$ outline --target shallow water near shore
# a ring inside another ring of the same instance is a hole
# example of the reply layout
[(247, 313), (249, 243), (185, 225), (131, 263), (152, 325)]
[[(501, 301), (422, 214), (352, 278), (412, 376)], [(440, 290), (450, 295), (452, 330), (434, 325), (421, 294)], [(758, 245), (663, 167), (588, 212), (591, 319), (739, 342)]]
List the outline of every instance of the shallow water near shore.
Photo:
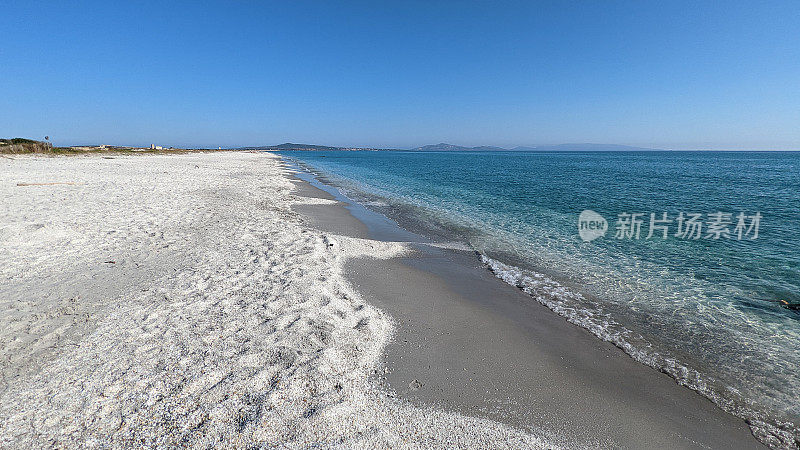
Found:
[[(672, 375), (675, 379), (709, 397), (726, 410), (749, 420), (757, 437), (776, 446), (796, 446), (800, 379), (795, 369), (800, 363), (800, 315), (780, 306), (779, 301), (797, 302), (800, 249), (790, 230), (797, 224), (796, 193), (800, 184), (800, 155), (785, 153), (511, 153), (303, 152), (281, 153), (318, 172), (351, 197), (393, 219), (410, 230), (444, 241), (460, 240), (480, 252), (486, 265), (500, 278), (516, 286), (571, 321), (620, 346), (634, 358)], [(674, 236), (675, 222), (668, 239), (645, 239), (650, 213), (675, 219), (680, 212), (710, 214), (721, 210), (734, 216), (763, 214), (758, 239), (682, 239)], [(578, 214), (585, 209), (595, 210), (608, 220), (610, 230), (603, 239), (583, 243), (578, 234)], [(641, 239), (614, 239), (614, 224), (619, 213), (644, 213)]]

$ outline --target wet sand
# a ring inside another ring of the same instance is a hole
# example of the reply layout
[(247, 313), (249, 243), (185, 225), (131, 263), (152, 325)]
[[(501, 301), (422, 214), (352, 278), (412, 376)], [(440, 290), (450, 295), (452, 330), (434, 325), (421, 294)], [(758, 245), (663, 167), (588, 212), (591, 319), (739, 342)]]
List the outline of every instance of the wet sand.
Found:
[[(723, 411), (703, 396), (676, 384), (672, 378), (634, 361), (617, 347), (568, 322), (517, 289), (494, 277), (471, 252), (444, 249), (424, 244), (416, 244), (413, 256), (383, 260), (351, 259), (346, 265), (345, 275), (367, 301), (391, 316), (396, 321), (396, 333), (385, 350), (380, 382), (397, 395), (417, 405), (429, 405), (506, 423), (524, 430), (535, 430), (568, 447), (639, 448), (765, 448), (751, 434), (746, 422)], [(302, 173), (305, 183), (299, 183), (295, 194), (337, 200), (337, 204), (296, 206), (295, 210), (305, 215), (310, 225), (326, 232), (355, 237), (392, 241), (427, 241), (402, 229), (384, 217), (346, 199), (337, 192)]]

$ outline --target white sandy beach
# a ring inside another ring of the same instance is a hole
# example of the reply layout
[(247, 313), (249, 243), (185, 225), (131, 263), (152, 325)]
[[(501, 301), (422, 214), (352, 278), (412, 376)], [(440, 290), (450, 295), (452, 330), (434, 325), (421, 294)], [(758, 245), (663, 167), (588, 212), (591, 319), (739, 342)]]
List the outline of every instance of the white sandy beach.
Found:
[(0, 309), (0, 446), (5, 448), (177, 446), (392, 447), (546, 447), (544, 440), (491, 421), (416, 407), (385, 394), (370, 380), (393, 330), (391, 318), (372, 306), (345, 281), (342, 268), (348, 257), (390, 258), (406, 251), (403, 245), (339, 236), (313, 230), (291, 208), (292, 204), (330, 201), (293, 196), (293, 185), (276, 156), (262, 153), (200, 153), (166, 156), (20, 157), (0, 160)]

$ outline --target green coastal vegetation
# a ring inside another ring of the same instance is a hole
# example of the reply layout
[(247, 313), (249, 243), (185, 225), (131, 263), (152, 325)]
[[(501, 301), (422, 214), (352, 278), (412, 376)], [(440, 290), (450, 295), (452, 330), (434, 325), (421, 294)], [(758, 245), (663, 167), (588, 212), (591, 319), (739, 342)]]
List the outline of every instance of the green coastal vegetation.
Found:
[(15, 154), (24, 153), (52, 153), (54, 148), (49, 142), (44, 142), (21, 138), (12, 138), (10, 139), (0, 139), (0, 153), (11, 153)]
[(77, 146), (63, 147), (53, 146), (50, 142), (44, 141), (40, 141), (24, 138), (0, 138), (0, 154), (31, 154), (50, 155), (73, 154), (124, 153), (134, 154), (147, 153), (161, 154), (164, 153), (184, 153), (202, 151), (218, 151), (215, 149), (192, 149), (170, 148), (144, 148), (125, 146), (97, 145), (95, 146)]

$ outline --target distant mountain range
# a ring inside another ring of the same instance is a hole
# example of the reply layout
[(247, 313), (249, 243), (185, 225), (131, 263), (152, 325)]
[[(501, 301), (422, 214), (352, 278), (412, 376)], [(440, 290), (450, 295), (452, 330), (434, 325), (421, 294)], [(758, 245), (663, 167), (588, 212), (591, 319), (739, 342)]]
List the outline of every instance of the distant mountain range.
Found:
[[(540, 146), (505, 148), (493, 146), (481, 146), (469, 147), (443, 143), (418, 147), (406, 151), (426, 151), (449, 152), (472, 151), (586, 151), (654, 151), (659, 149), (610, 144), (592, 144), (588, 143), (578, 144), (565, 144)], [(289, 150), (322, 151), (387, 150), (400, 150), (396, 149), (364, 148), (356, 147), (339, 147), (307, 144), (285, 143), (281, 145), (249, 147), (242, 147), (241, 150)]]
[(238, 149), (241, 150), (291, 150), (314, 151), (343, 151), (366, 150), (395, 150), (393, 149), (361, 148), (359, 147), (339, 147), (307, 144), (287, 143), (270, 146), (244, 147)]
[(589, 143), (571, 144), (545, 145), (543, 146), (520, 146), (512, 148), (506, 148), (491, 146), (482, 146), (470, 147), (460, 146), (444, 143), (429, 145), (414, 148), (413, 151), (515, 151), (651, 151), (659, 149), (610, 144), (593, 144)]
[(467, 147), (444, 143), (437, 144), (429, 145), (413, 148), (412, 151), (441, 151), (445, 152), (468, 151), (507, 151), (507, 149), (493, 146), (485, 146)]

